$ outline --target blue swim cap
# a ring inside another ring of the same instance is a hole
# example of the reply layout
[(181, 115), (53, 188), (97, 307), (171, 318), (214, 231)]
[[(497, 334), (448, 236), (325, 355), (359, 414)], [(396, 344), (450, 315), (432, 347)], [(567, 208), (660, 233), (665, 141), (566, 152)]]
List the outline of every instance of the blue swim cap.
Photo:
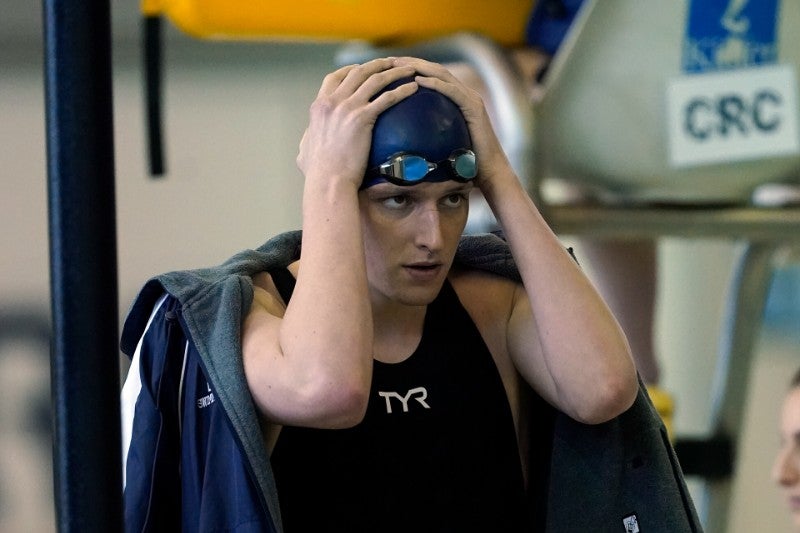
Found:
[[(467, 124), (459, 107), (451, 100), (439, 92), (420, 86), (415, 93), (386, 110), (378, 118), (373, 128), (372, 141), (365, 178), (362, 184), (362, 188), (386, 181), (377, 171), (378, 167), (400, 153), (406, 153), (420, 156), (431, 162), (438, 162), (446, 160), (457, 150), (472, 150), (472, 145)], [(439, 165), (436, 169), (427, 174), (422, 181), (444, 181), (454, 177), (447, 165)], [(388, 85), (381, 93), (412, 81), (414, 78), (405, 78)]]

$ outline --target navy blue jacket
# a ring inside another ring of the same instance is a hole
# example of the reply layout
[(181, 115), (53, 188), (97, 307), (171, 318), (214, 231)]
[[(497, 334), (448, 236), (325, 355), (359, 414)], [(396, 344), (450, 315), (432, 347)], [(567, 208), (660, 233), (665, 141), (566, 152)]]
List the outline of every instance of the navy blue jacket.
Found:
[[(134, 359), (126, 384), (128, 400), (123, 399), (123, 411), (133, 412), (132, 423), (122, 433), (129, 434), (125, 465), (125, 518), (127, 531), (282, 531), (277, 492), (254, 405), (247, 386), (242, 365), (240, 327), (253, 299), (252, 274), (286, 266), (299, 257), (301, 232), (289, 232), (275, 237), (256, 250), (245, 250), (218, 267), (163, 274), (147, 282), (134, 302), (123, 328), (122, 350)], [(642, 386), (633, 407), (615, 419), (601, 425), (582, 425), (540, 401), (533, 427), (536, 434), (530, 452), (534, 483), (529, 489), (540, 530), (555, 532), (617, 532), (632, 531), (674, 533), (701, 531), (701, 527), (665, 429)], [(508, 245), (496, 235), (463, 236), (454, 264), (487, 271), (521, 281)]]
[(233, 531), (241, 533), (274, 532), (276, 528), (239, 440), (206, 375), (196, 346), (186, 337), (180, 302), (168, 296), (158, 306), (135, 354), (134, 368), (138, 370), (140, 383), (133, 411), (133, 425), (126, 458), (124, 501), (126, 532), (160, 531), (178, 532)]

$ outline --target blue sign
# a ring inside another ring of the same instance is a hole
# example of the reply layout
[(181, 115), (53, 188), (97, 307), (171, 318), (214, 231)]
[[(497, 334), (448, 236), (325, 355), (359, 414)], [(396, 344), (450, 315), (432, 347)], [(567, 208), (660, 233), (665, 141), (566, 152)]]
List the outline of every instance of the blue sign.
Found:
[(778, 29), (780, 0), (690, 0), (683, 51), (682, 68), (685, 73), (696, 73), (731, 69), (776, 63), (778, 56)]

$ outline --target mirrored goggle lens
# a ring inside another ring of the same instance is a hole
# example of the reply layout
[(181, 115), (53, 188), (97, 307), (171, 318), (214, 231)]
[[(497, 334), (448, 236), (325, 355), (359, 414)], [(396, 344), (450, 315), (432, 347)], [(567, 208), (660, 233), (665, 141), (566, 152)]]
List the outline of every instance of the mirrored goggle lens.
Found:
[(459, 152), (450, 158), (452, 169), (456, 175), (465, 180), (470, 180), (476, 177), (477, 173), (477, 167), (475, 154), (469, 150), (465, 150)]
[(381, 173), (409, 182), (416, 182), (422, 180), (428, 173), (437, 168), (437, 165), (429, 162), (422, 157), (411, 155), (403, 155), (394, 158), (389, 162), (381, 166)]

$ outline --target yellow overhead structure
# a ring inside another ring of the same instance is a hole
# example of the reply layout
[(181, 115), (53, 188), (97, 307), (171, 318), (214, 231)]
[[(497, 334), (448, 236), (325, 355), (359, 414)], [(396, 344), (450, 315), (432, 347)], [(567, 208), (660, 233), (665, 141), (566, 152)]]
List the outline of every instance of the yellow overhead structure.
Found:
[(164, 16), (183, 32), (198, 38), (240, 40), (340, 40), (359, 39), (377, 43), (401, 44), (459, 32), (475, 32), (490, 38), (498, 43), (510, 46), (524, 44), (526, 24), (536, 0), (407, 0), (392, 2), (369, 0), (297, 0), (280, 2), (268, 0), (141, 0), (141, 11), (146, 16)]
[(296, 0), (279, 2), (268, 0), (140, 0), (140, 10), (144, 17), (144, 43), (149, 165), (152, 177), (164, 174), (161, 122), (161, 20), (168, 20), (178, 29), (195, 38), (216, 40), (310, 42), (365, 41), (377, 46), (386, 45), (398, 46), (457, 33), (476, 33), (504, 46), (519, 46), (525, 44), (526, 28), (537, 0), (406, 0), (389, 2), (370, 0)]

